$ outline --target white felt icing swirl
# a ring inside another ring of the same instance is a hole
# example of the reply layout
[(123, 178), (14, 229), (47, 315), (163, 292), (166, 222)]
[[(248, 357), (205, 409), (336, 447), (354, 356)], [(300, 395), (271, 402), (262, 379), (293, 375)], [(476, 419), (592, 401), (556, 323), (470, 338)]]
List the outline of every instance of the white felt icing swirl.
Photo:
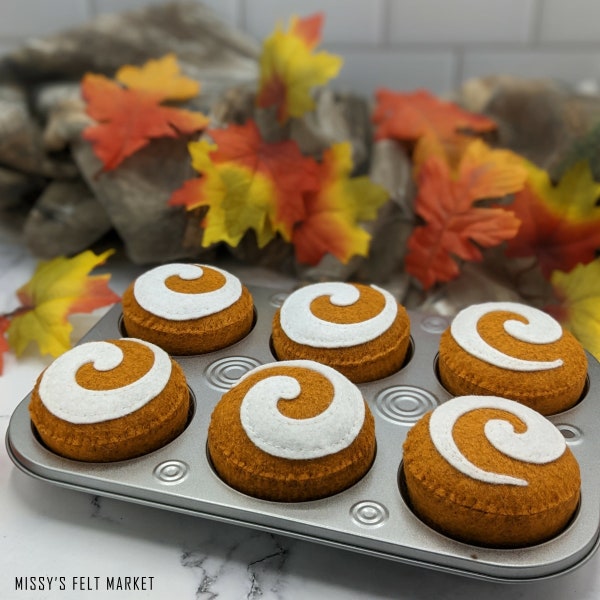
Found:
[(350, 306), (359, 300), (360, 292), (354, 285), (340, 282), (325, 282), (306, 286), (297, 290), (289, 296), (281, 307), (280, 320), (282, 329), (290, 339), (298, 343), (315, 347), (328, 348), (349, 347), (370, 341), (382, 335), (393, 323), (399, 309), (393, 296), (385, 290), (374, 285), (370, 286), (384, 296), (385, 304), (381, 312), (374, 317), (358, 323), (340, 324), (324, 320), (314, 315), (310, 309), (311, 303), (317, 298), (329, 295), (331, 304), (338, 306)]
[(533, 344), (548, 344), (559, 340), (562, 336), (563, 332), (560, 324), (549, 315), (535, 308), (512, 302), (491, 302), (471, 306), (459, 312), (451, 324), (451, 334), (455, 341), (468, 353), (488, 363), (505, 369), (519, 371), (537, 371), (553, 369), (563, 365), (562, 359), (557, 359), (553, 361), (533, 361), (521, 359), (507, 355), (488, 344), (480, 335), (477, 328), (477, 324), (480, 318), (489, 313), (500, 311), (507, 311), (515, 313), (527, 319), (528, 323), (512, 319), (505, 321), (504, 326), (505, 331), (513, 337), (521, 341)]
[(429, 430), (432, 441), (437, 450), (448, 463), (468, 477), (491, 484), (508, 484), (527, 487), (528, 482), (523, 479), (504, 474), (495, 473), (481, 469), (468, 460), (461, 452), (454, 440), (453, 429), (459, 418), (471, 411), (486, 408), (499, 409), (515, 415), (524, 423), (527, 429), (522, 433), (517, 433), (509, 421), (498, 419), (491, 419), (484, 426), (485, 437), (498, 450), (504, 454), (521, 462), (536, 464), (546, 464), (557, 460), (565, 451), (566, 443), (560, 431), (547, 419), (529, 407), (507, 399), (493, 396), (465, 396), (455, 398), (441, 405), (433, 411), (430, 421)]
[(139, 305), (147, 311), (155, 315), (169, 320), (180, 321), (200, 318), (214, 314), (234, 304), (242, 296), (242, 286), (240, 280), (231, 274), (218, 268), (212, 266), (209, 268), (225, 276), (225, 284), (217, 290), (201, 293), (182, 293), (174, 291), (168, 288), (165, 283), (170, 276), (177, 276), (185, 280), (191, 280), (200, 279), (204, 273), (202, 266), (194, 264), (175, 263), (157, 267), (143, 274), (137, 278), (134, 284), (133, 293)]
[[(341, 451), (352, 443), (362, 428), (365, 417), (365, 404), (359, 389), (341, 374), (330, 367), (306, 360), (277, 362), (277, 367), (297, 367), (309, 369), (317, 372), (330, 381), (334, 389), (333, 399), (326, 409), (314, 417), (303, 419), (293, 419), (282, 414), (278, 409), (277, 405), (280, 400), (293, 400), (301, 394), (300, 384), (295, 378), (285, 375), (274, 375), (258, 381), (248, 391), (243, 399), (240, 411), (241, 423), (246, 433), (255, 445), (270, 455), (294, 460), (318, 458)], [(246, 374), (240, 381), (258, 372), (273, 369), (274, 365), (261, 365)]]
[(127, 385), (112, 389), (104, 390), (85, 389), (76, 382), (76, 373), (85, 364), (92, 363), (94, 368), (98, 371), (108, 372), (121, 364), (124, 358), (123, 351), (118, 346), (106, 341), (89, 342), (75, 347), (59, 357), (46, 369), (40, 381), (39, 394), (43, 403), (52, 414), (66, 421), (77, 424), (90, 424), (123, 417), (141, 408), (163, 391), (170, 378), (172, 366), (168, 354), (153, 344), (132, 338), (126, 339), (147, 346), (154, 355), (154, 363), (148, 372), (139, 379)]

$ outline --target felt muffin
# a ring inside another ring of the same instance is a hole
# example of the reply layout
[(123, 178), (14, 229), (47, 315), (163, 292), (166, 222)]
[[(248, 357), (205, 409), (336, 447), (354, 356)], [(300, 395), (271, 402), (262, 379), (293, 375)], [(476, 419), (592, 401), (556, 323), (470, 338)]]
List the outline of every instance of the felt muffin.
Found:
[(364, 476), (374, 460), (376, 440), (373, 417), (357, 386), (332, 368), (311, 361), (300, 360), (262, 365), (247, 373), (234, 387), (224, 394), (212, 413), (208, 433), (208, 452), (213, 465), (220, 478), (236, 490), (261, 499), (283, 502), (307, 501), (330, 496), (348, 488)]
[(549, 420), (530, 408), (511, 400), (490, 396), (465, 396), (454, 398), (428, 413), (409, 431), (404, 443), (403, 472), (409, 504), (417, 515), (433, 528), (455, 539), (473, 544), (502, 548), (528, 546), (548, 540), (563, 531), (574, 515), (580, 498), (580, 474), (577, 462), (560, 432)]
[(128, 335), (149, 341), (159, 346), (171, 354), (179, 355), (202, 354), (226, 347), (245, 337), (252, 327), (254, 316), (253, 300), (250, 293), (238, 278), (224, 270), (212, 266), (193, 264), (174, 263), (157, 267), (141, 275), (125, 291), (122, 301), (124, 326)]
[(326, 282), (304, 286), (289, 295), (274, 316), (272, 327), (272, 342), (274, 353), (279, 360), (307, 359), (331, 366), (356, 383), (371, 381), (385, 377), (399, 370), (406, 360), (410, 342), (410, 321), (406, 311), (389, 292), (374, 285), (353, 284), (338, 282)]
[(95, 462), (112, 462), (140, 456), (163, 446), (180, 434), (186, 426), (190, 407), (189, 391), (183, 371), (162, 349), (145, 341), (132, 339), (87, 342), (75, 347), (59, 357), (40, 375), (33, 390), (29, 407), (31, 419), (41, 439), (47, 447), (59, 455), (76, 460)]
[(497, 395), (518, 401), (545, 415), (555, 414), (573, 406), (581, 396), (587, 380), (587, 357), (580, 343), (549, 315), (537, 309), (522, 304), (510, 302), (490, 302), (471, 306), (459, 312), (440, 339), (438, 362), (439, 376), (443, 385), (453, 394)]

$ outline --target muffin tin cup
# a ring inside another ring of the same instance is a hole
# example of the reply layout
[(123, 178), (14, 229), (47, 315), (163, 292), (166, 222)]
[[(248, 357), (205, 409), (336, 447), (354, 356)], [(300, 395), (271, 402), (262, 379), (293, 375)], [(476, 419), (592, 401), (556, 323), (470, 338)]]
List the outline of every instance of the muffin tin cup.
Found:
[[(164, 447), (140, 458), (112, 463), (85, 463), (62, 458), (44, 447), (33, 431), (28, 412), (29, 395), (16, 407), (9, 424), (6, 440), (8, 452), (16, 466), (33, 477), (68, 488), (274, 532), (384, 558), (476, 578), (506, 582), (532, 581), (560, 575), (577, 568), (593, 555), (600, 540), (600, 471), (595, 462), (600, 453), (600, 364), (589, 354), (589, 385), (584, 398), (573, 409), (548, 417), (561, 431), (580, 465), (582, 478), (581, 500), (577, 513), (566, 529), (552, 540), (533, 546), (509, 550), (476, 546), (453, 540), (433, 530), (416, 516), (404, 500), (399, 472), (402, 460), (402, 445), (409, 428), (425, 413), (451, 397), (436, 378), (435, 363), (440, 333), (450, 324), (445, 318), (411, 312), (412, 356), (400, 371), (383, 379), (358, 385), (375, 416), (377, 451), (373, 465), (366, 475), (349, 489), (321, 500), (293, 503), (280, 503), (248, 497), (226, 485), (214, 471), (207, 456), (206, 437), (212, 410), (221, 397), (246, 372), (260, 364), (276, 362), (270, 348), (271, 320), (285, 296), (285, 291), (250, 287), (256, 307), (256, 323), (249, 335), (226, 349), (199, 356), (174, 356), (183, 368), (196, 401), (191, 421), (181, 435)], [(123, 336), (119, 327), (121, 307), (117, 304), (81, 341), (107, 340)]]

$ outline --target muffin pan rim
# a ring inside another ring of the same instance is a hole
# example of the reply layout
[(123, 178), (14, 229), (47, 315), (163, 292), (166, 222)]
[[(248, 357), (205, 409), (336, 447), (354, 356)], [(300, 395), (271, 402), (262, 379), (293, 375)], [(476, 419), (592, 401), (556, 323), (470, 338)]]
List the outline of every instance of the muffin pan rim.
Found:
[[(207, 463), (205, 451), (206, 430), (212, 409), (224, 391), (210, 387), (203, 374), (213, 362), (227, 356), (250, 357), (263, 363), (274, 362), (269, 346), (271, 320), (276, 308), (269, 299), (276, 293), (284, 294), (287, 290), (248, 286), (254, 298), (258, 320), (248, 335), (228, 348), (203, 355), (173, 357), (183, 368), (196, 398), (196, 408), (192, 421), (180, 436), (162, 448), (142, 457), (114, 463), (81, 463), (59, 457), (44, 448), (33, 437), (27, 408), (30, 396), (26, 396), (13, 413), (6, 435), (8, 453), (16, 466), (33, 477), (61, 486), (138, 503), (274, 532), (402, 562), (477, 578), (505, 582), (533, 581), (563, 574), (579, 566), (592, 556), (600, 541), (600, 476), (591, 465), (591, 456), (600, 453), (600, 398), (593, 385), (594, 381), (600, 382), (600, 364), (588, 354), (590, 388), (585, 398), (573, 408), (549, 417), (552, 422), (575, 428), (583, 433), (571, 447), (580, 464), (582, 475), (582, 495), (579, 513), (567, 530), (549, 542), (526, 548), (512, 550), (483, 548), (458, 542), (437, 534), (419, 520), (405, 504), (398, 489), (396, 473), (402, 459), (402, 441), (411, 424), (394, 422), (377, 411), (374, 400), (377, 393), (394, 385), (420, 387), (442, 402), (452, 397), (439, 383), (432, 369), (439, 333), (429, 331), (420, 324), (431, 315), (409, 311), (415, 353), (404, 369), (383, 379), (358, 385), (371, 408), (376, 421), (377, 455), (369, 472), (351, 488), (325, 499), (295, 503), (279, 503), (255, 499), (237, 492), (221, 481)], [(117, 303), (80, 342), (121, 337), (118, 325), (121, 308)], [(161, 481), (152, 473), (167, 461), (179, 461), (185, 474), (179, 481)], [(206, 411), (202, 410), (203, 397), (209, 397)]]

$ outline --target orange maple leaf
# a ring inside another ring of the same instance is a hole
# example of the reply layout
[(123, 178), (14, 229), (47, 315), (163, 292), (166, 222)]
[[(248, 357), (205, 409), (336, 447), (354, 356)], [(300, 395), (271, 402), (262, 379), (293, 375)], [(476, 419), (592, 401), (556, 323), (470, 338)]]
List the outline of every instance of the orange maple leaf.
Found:
[(353, 255), (367, 256), (371, 237), (367, 232), (358, 225), (359, 221), (375, 220), (379, 208), (388, 198), (387, 192), (380, 186), (375, 184), (366, 176), (350, 178), (353, 166), (351, 145), (347, 142), (336, 144), (325, 151), (319, 170), (320, 185), (318, 191), (305, 193), (306, 215), (304, 220), (296, 225), (292, 239), (297, 260), (302, 263), (316, 265), (328, 252), (346, 264)]
[(375, 139), (382, 139), (389, 138), (401, 140), (415, 140), (427, 134), (432, 134), (443, 140), (449, 140), (460, 135), (461, 131), (468, 130), (478, 132), (487, 132), (495, 129), (496, 125), (493, 121), (482, 115), (469, 112), (464, 110), (454, 103), (440, 100), (425, 90), (417, 90), (411, 93), (402, 93), (383, 88), (376, 92), (377, 103), (372, 118), (377, 127), (375, 134)]
[(544, 276), (549, 279), (554, 271), (569, 272), (579, 264), (585, 265), (594, 260), (600, 247), (600, 207), (596, 204), (600, 193), (600, 185), (594, 179), (587, 162), (584, 161), (573, 166), (555, 186), (546, 172), (530, 163), (526, 163), (529, 177), (523, 190), (517, 193), (510, 208), (522, 222), (518, 234), (508, 242), (505, 254), (509, 257), (522, 257), (535, 256)]
[(164, 99), (164, 94), (150, 89), (126, 89), (117, 83), (101, 75), (87, 74), (82, 81), (82, 94), (87, 103), (87, 114), (97, 121), (98, 125), (91, 125), (84, 130), (82, 137), (93, 144), (95, 154), (102, 161), (104, 172), (114, 169), (126, 158), (148, 144), (152, 138), (169, 137), (195, 133), (202, 130), (207, 126), (208, 120), (203, 114), (161, 105), (160, 101)]
[(256, 231), (260, 246), (265, 245), (278, 231), (289, 242), (295, 224), (305, 218), (304, 193), (318, 188), (317, 167), (314, 159), (302, 155), (296, 143), (290, 140), (273, 143), (265, 142), (253, 120), (241, 125), (230, 125), (225, 129), (215, 129), (207, 132), (217, 144), (212, 146), (204, 141), (189, 143), (193, 166), (201, 175), (201, 179), (186, 182), (183, 187), (173, 193), (169, 201), (169, 205), (184, 205), (190, 210), (199, 206), (209, 206), (205, 221), (204, 246), (222, 240), (235, 247), (248, 228)]
[(211, 130), (210, 134), (217, 144), (217, 148), (213, 156), (213, 161), (218, 164), (232, 161), (247, 168), (251, 173), (262, 174), (275, 184), (277, 209), (273, 220), (281, 224), (290, 235), (294, 224), (303, 218), (305, 213), (302, 197), (305, 192), (313, 190), (318, 185), (316, 163), (312, 158), (303, 156), (295, 141), (289, 140), (273, 143), (265, 142), (262, 137), (258, 128), (252, 120), (241, 126), (231, 126), (225, 130)]
[(88, 250), (71, 258), (59, 257), (39, 264), (31, 280), (18, 290), (17, 294), (22, 306), (14, 312), (8, 328), (8, 342), (17, 355), (21, 354), (31, 342), (35, 342), (42, 354), (59, 355), (70, 347), (70, 334), (73, 326), (66, 320), (70, 314), (91, 312), (96, 309), (117, 302), (120, 298), (108, 288), (109, 275), (88, 276), (89, 272), (97, 266), (103, 264), (114, 251), (110, 250), (98, 255)]
[(474, 206), (474, 202), (487, 198), (497, 197), (520, 190), (526, 177), (526, 171), (517, 163), (512, 153), (492, 150), (477, 139), (466, 149), (456, 174), (441, 156), (433, 154), (423, 161), (418, 172), (418, 193), (415, 203), (415, 210), (425, 221), (425, 225), (415, 227), (408, 242), (409, 253), (406, 258), (406, 270), (420, 281), (424, 288), (428, 289), (438, 281), (448, 281), (459, 275), (459, 267), (454, 257), (469, 261), (478, 261), (482, 259), (481, 247), (491, 247), (513, 237), (519, 228), (520, 222), (512, 212), (503, 209)]

